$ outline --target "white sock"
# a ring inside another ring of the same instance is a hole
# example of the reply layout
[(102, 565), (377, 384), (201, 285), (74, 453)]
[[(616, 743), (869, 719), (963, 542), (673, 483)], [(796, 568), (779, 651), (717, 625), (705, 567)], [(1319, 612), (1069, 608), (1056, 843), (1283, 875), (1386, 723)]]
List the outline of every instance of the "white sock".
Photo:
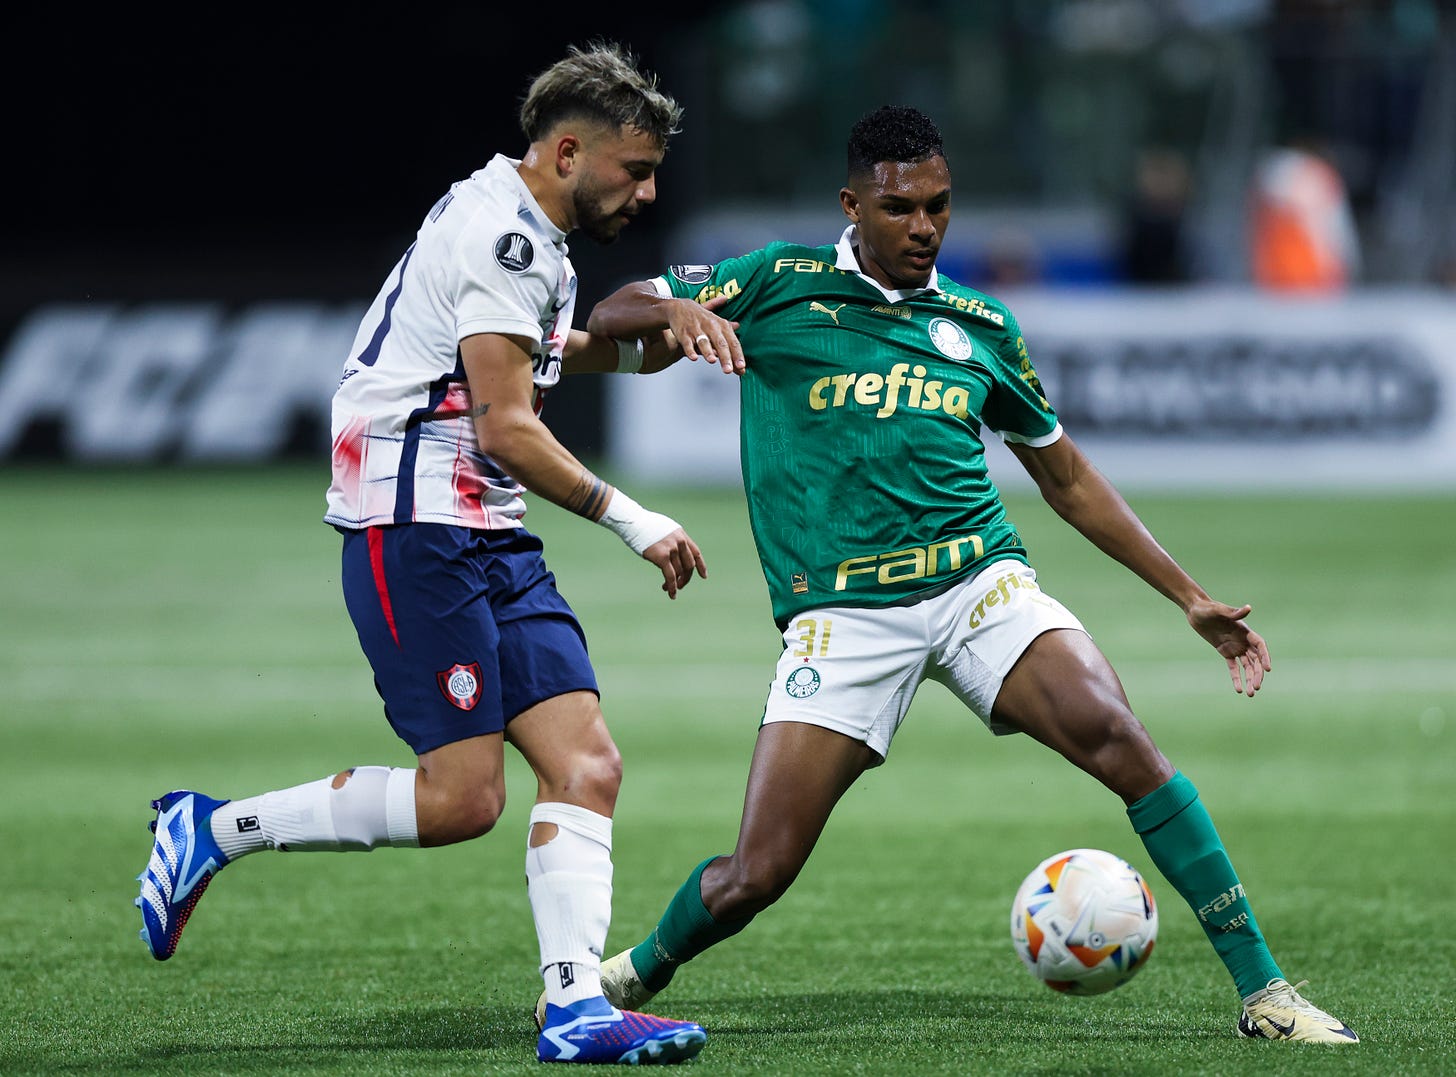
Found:
[(214, 840), (229, 860), (267, 848), (283, 851), (369, 851), (378, 846), (417, 847), (419, 843), (414, 800), (415, 768), (355, 767), (347, 780), (335, 790), (333, 777), (230, 802), (214, 812), (211, 821)]
[(548, 1003), (560, 1006), (601, 995), (600, 963), (609, 926), (612, 890), (611, 819), (581, 807), (563, 803), (538, 803), (531, 812), (529, 824), (552, 823), (559, 829), (549, 842), (527, 849), (526, 864), (528, 891), (540, 947), (541, 965)]

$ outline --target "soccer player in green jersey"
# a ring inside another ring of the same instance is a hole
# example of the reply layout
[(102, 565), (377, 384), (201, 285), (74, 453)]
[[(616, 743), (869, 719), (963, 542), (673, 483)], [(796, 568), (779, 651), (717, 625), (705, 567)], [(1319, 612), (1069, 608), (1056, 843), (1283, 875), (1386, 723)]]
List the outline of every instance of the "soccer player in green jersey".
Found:
[(754, 751), (737, 845), (731, 855), (710, 857), (692, 871), (648, 939), (603, 964), (603, 984), (613, 1004), (636, 1010), (669, 982), (680, 964), (740, 931), (787, 890), (805, 863), (836, 802), (866, 769), (882, 763), (919, 683), (942, 682), (996, 733), (1024, 732), (1056, 751), (1121, 797), (1153, 863), (1193, 909), (1244, 1001), (1236, 1030), (1245, 1037), (1357, 1043), (1351, 1029), (1300, 997), (1271, 956), (1244, 889), (1193, 783), (1164, 757), (1134, 714), (1112, 667), (1074, 615), (1041, 589), (985, 465), (983, 430), (997, 431), (1058, 515), (1181, 608), (1189, 625), (1225, 659), (1235, 689), (1253, 697), (1270, 666), (1266, 643), (1244, 620), (1252, 608), (1216, 602), (1165, 550), (1063, 429), (1045, 397), (1015, 317), (1001, 302), (940, 276), (934, 264), (951, 215), (951, 179), (939, 131), (917, 110), (886, 106), (862, 118), (851, 131), (841, 205), (850, 223), (837, 244), (815, 247), (780, 242), (712, 266), (675, 266), (657, 281), (628, 285), (595, 307), (590, 331), (629, 340), (670, 329), (687, 354), (741, 375), (741, 464), (752, 529), (784, 645)]

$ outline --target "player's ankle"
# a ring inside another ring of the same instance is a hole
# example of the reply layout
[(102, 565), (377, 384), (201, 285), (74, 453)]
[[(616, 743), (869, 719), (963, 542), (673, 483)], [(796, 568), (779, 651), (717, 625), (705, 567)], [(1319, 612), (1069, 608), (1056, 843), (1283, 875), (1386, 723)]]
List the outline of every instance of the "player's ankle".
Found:
[(678, 963), (670, 960), (664, 960), (655, 942), (655, 933), (630, 951), (630, 960), (633, 968), (642, 984), (653, 993), (659, 992), (669, 985), (678, 967)]

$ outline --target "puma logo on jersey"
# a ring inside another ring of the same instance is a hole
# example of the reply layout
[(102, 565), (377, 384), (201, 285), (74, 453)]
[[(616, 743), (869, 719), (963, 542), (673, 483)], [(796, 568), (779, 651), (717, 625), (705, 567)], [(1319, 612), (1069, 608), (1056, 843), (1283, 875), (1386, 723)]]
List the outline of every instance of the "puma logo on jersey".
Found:
[(843, 303), (832, 309), (818, 301), (811, 301), (810, 306), (810, 311), (823, 313), (829, 315), (836, 325), (839, 325), (838, 317), (839, 311), (843, 309), (847, 304)]

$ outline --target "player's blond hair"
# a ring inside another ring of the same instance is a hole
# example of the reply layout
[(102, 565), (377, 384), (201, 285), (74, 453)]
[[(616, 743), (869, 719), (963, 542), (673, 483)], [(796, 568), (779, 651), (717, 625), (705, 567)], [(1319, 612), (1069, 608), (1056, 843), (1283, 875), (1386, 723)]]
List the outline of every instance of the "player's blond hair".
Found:
[(670, 136), (677, 133), (683, 110), (676, 101), (658, 88), (656, 75), (641, 71), (635, 57), (621, 46), (610, 42), (592, 42), (585, 50), (571, 45), (567, 56), (537, 75), (524, 98), (519, 117), (521, 128), (528, 141), (535, 142), (563, 120), (585, 120), (616, 128), (626, 125), (645, 133), (665, 147)]

